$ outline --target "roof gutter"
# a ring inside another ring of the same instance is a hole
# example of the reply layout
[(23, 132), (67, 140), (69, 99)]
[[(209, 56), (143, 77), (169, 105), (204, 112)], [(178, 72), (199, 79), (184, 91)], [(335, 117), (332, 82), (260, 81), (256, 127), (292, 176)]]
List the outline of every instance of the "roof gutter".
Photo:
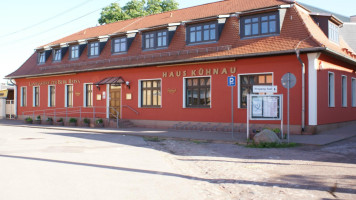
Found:
[[(220, 56), (204, 58), (197, 58), (181, 60), (171, 61), (158, 62), (150, 63), (146, 63), (126, 65), (116, 66), (103, 67), (90, 69), (81, 70), (77, 70), (61, 72), (47, 73), (30, 75), (14, 76), (7, 76), (4, 78), (8, 79), (36, 77), (39, 77), (51, 75), (61, 75), (71, 73), (87, 72), (96, 71), (107, 70), (118, 69), (129, 68), (146, 67), (160, 65), (170, 65), (187, 63), (204, 62), (209, 61), (224, 60), (239, 59), (256, 57), (273, 56), (280, 55), (295, 54), (295, 50), (288, 50), (284, 51), (266, 52), (260, 53), (256, 53), (240, 55), (236, 55)], [(320, 52), (326, 49), (323, 47), (315, 47), (317, 48), (312, 48), (300, 49), (300, 52), (303, 53)]]

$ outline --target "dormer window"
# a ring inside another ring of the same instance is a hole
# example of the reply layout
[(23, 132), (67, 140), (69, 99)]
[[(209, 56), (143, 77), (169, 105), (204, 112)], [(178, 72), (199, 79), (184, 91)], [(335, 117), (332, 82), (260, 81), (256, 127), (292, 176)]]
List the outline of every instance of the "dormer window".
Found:
[(89, 57), (98, 56), (99, 56), (99, 42), (93, 42), (89, 44)]
[(245, 16), (241, 17), (241, 38), (255, 37), (258, 36), (268, 36), (276, 34), (280, 33), (279, 32), (279, 17), (278, 12), (272, 12), (274, 13), (258, 14), (259, 15)]
[(215, 22), (212, 23), (196, 24), (188, 26), (187, 28), (188, 44), (193, 44), (205, 42), (217, 41), (217, 33), (218, 35), (217, 23)]
[(330, 40), (336, 43), (339, 43), (339, 27), (333, 23), (329, 21), (328, 24), (329, 28), (328, 26), (329, 31), (328, 29), (328, 34), (329, 40)]
[(168, 46), (168, 31), (166, 30), (161, 30), (159, 31), (154, 31), (148, 32), (143, 34), (143, 49), (145, 50), (152, 49), (163, 48)]
[(61, 61), (62, 53), (61, 49), (57, 49), (53, 50), (54, 52), (53, 61)]
[(76, 46), (72, 46), (70, 49), (70, 59), (78, 59), (79, 57), (79, 45), (74, 45)]
[(113, 39), (112, 48), (112, 53), (122, 53), (127, 51), (127, 41), (126, 37), (119, 37), (121, 38), (117, 38)]
[(45, 52), (42, 52), (38, 53), (38, 64), (44, 64), (45, 62)]

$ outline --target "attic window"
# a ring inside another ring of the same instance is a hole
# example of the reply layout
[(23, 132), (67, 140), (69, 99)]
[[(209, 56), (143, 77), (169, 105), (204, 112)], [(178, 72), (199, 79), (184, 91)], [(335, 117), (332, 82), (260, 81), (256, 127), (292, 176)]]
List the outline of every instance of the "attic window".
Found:
[(45, 63), (45, 52), (42, 52), (38, 53), (38, 64), (42, 64)]
[(61, 53), (61, 49), (55, 49), (54, 52), (53, 61), (61, 61), (61, 57), (62, 57)]
[(329, 40), (330, 40), (336, 43), (339, 43), (339, 27), (333, 23), (329, 21), (328, 24), (328, 34)]
[(267, 36), (274, 35), (279, 33), (279, 17), (278, 12), (273, 12), (271, 13), (267, 13), (241, 17), (241, 38), (253, 37), (258, 36)]
[(79, 45), (74, 45), (76, 46), (73, 46), (69, 49), (71, 49), (70, 52), (70, 57), (71, 59), (75, 59), (79, 58)]
[(100, 55), (99, 54), (99, 42), (92, 42), (94, 43), (90, 43), (89, 46), (89, 57), (96, 56)]
[(217, 41), (218, 30), (217, 27), (217, 22), (211, 22), (209, 23), (192, 25), (188, 26), (187, 30), (188, 40), (188, 44), (192, 44), (206, 42)]

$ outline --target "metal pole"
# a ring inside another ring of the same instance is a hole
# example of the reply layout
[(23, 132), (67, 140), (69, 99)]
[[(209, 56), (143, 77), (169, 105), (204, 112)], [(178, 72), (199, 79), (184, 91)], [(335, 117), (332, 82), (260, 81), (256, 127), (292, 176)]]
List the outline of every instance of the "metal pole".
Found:
[(120, 112), (116, 111), (117, 117), (117, 128), (119, 128), (119, 113)]
[(82, 118), (81, 107), (79, 107), (80, 111), (79, 110), (80, 114), (80, 124), (82, 122)]
[(290, 101), (290, 74), (288, 71), (288, 87), (287, 92), (288, 90), (287, 96), (288, 94), (287, 100), (288, 98), (287, 114), (288, 112), (287, 121), (288, 121), (287, 124), (288, 122), (287, 127), (287, 139), (289, 144), (290, 127), (290, 112), (289, 108), (290, 109), (289, 105)]
[(234, 121), (233, 106), (233, 86), (231, 86), (231, 118), (232, 122), (231, 123), (232, 128), (232, 132), (231, 135), (232, 133), (232, 138), (234, 138)]
[(67, 122), (68, 109), (66, 106), (66, 114), (65, 121)]
[(54, 109), (54, 122), (56, 122), (56, 109)]
[(250, 96), (251, 95), (247, 94), (247, 104), (246, 102), (247, 110), (247, 125), (246, 123), (247, 129), (247, 141), (249, 138), (249, 102)]
[(93, 120), (95, 123), (95, 107), (93, 107)]

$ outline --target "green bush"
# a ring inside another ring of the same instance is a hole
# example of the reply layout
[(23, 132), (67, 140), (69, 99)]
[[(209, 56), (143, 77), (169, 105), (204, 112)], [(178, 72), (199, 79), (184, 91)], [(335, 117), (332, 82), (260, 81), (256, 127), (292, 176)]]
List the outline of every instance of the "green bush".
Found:
[(70, 118), (69, 121), (71, 123), (76, 123), (77, 121), (77, 119), (75, 118)]
[(256, 144), (257, 143), (247, 144), (246, 147), (253, 148), (284, 148), (295, 147), (299, 145), (295, 143), (275, 143), (277, 142), (271, 143), (264, 143), (263, 142)]
[(59, 122), (63, 122), (63, 118), (60, 118), (56, 121)]
[(36, 120), (41, 120), (41, 116), (39, 114), (36, 118)]
[(52, 122), (53, 120), (53, 118), (49, 117), (47, 118), (47, 122)]
[(86, 118), (84, 118), (83, 121), (85, 124), (90, 124), (90, 119)]
[(99, 118), (101, 119), (97, 119), (96, 122), (96, 124), (102, 124), (103, 123), (103, 119)]
[(25, 121), (28, 122), (33, 122), (33, 119), (31, 117), (27, 117), (26, 119), (25, 117)]

